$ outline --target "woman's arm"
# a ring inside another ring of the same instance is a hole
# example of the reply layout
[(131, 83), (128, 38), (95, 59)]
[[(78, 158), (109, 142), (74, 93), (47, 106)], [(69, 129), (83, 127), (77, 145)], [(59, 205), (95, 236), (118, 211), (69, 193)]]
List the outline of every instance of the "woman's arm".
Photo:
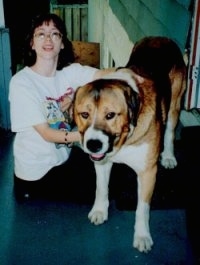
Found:
[[(62, 112), (68, 111), (70, 107), (72, 102), (72, 98), (69, 96), (64, 96), (61, 102), (60, 103), (60, 107)], [(95, 71), (95, 73), (93, 77), (93, 80), (99, 79), (104, 76), (110, 73), (115, 72), (116, 68), (109, 68), (107, 69), (99, 70)]]
[(79, 133), (78, 131), (74, 131), (70, 132), (61, 130), (54, 129), (49, 127), (48, 123), (42, 123), (44, 124), (35, 125), (34, 128), (41, 136), (43, 139), (49, 142), (58, 143), (64, 143), (66, 144), (76, 142), (80, 142), (81, 138)]

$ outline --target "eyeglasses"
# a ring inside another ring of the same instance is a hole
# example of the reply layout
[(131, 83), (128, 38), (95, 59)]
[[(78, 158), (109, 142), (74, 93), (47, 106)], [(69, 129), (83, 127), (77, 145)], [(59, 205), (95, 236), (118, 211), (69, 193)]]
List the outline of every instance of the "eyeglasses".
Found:
[(39, 32), (34, 34), (34, 37), (41, 41), (42, 41), (49, 37), (52, 41), (57, 41), (61, 39), (62, 38), (62, 34), (61, 33), (57, 31), (54, 31), (49, 33)]

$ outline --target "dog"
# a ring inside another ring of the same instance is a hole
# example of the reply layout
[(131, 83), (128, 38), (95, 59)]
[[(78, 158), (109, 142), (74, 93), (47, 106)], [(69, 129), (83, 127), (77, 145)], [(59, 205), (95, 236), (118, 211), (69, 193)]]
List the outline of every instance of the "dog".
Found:
[(181, 106), (181, 102), (186, 86), (186, 68), (181, 51), (175, 42), (167, 37), (157, 37), (147, 37), (137, 42), (134, 46), (127, 65), (100, 79), (91, 82), (83, 86), (79, 87), (75, 93), (73, 107), (74, 119), (81, 136), (81, 145), (83, 149), (94, 163), (96, 174), (96, 191), (94, 204), (88, 216), (91, 222), (97, 225), (104, 223), (108, 218), (108, 209), (109, 205), (108, 192), (108, 187), (110, 174), (113, 163), (123, 163), (127, 165), (135, 171), (137, 175), (137, 193), (138, 199), (136, 209), (133, 242), (133, 246), (141, 252), (147, 252), (151, 250), (153, 243), (149, 225), (150, 213), (150, 205), (156, 181), (157, 165), (161, 156), (161, 164), (166, 168), (173, 168), (178, 164), (174, 154), (174, 136)]

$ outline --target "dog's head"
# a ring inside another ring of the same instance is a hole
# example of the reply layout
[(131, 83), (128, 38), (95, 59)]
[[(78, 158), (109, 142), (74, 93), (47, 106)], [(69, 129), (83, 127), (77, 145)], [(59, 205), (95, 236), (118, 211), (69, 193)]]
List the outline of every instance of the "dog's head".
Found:
[(138, 106), (138, 96), (137, 89), (133, 80), (129, 83), (122, 76), (127, 75), (122, 73), (120, 77), (117, 74), (109, 75), (105, 78), (96, 80), (78, 88), (75, 94), (74, 101), (74, 119), (82, 138), (82, 145), (85, 152), (88, 153), (93, 161), (104, 161), (107, 157), (112, 155), (122, 146), (133, 129), (137, 118)]

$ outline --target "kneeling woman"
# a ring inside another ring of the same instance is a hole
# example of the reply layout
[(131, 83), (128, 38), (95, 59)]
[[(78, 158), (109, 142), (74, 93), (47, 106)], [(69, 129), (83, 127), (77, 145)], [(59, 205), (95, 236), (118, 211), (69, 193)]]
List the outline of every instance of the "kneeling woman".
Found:
[[(74, 92), (77, 87), (100, 77), (113, 70), (111, 69), (101, 70), (87, 66), (83, 66), (77, 63), (73, 63), (73, 54), (71, 42), (67, 38), (65, 25), (61, 19), (55, 14), (45, 14), (37, 17), (32, 21), (32, 26), (27, 37), (27, 42), (24, 61), (25, 67), (14, 75), (10, 82), (10, 86), (9, 97), (10, 103), (11, 125), (12, 131), (16, 133), (14, 141), (14, 160), (15, 190), (18, 198), (29, 198), (41, 195), (46, 191), (51, 190), (50, 185), (46, 185), (50, 179), (54, 179), (54, 190), (62, 175), (66, 180), (69, 176), (65, 166), (71, 152), (70, 143), (79, 142), (80, 136), (77, 131), (72, 130), (69, 119), (70, 107)], [(77, 160), (77, 166), (79, 166), (79, 160)]]

